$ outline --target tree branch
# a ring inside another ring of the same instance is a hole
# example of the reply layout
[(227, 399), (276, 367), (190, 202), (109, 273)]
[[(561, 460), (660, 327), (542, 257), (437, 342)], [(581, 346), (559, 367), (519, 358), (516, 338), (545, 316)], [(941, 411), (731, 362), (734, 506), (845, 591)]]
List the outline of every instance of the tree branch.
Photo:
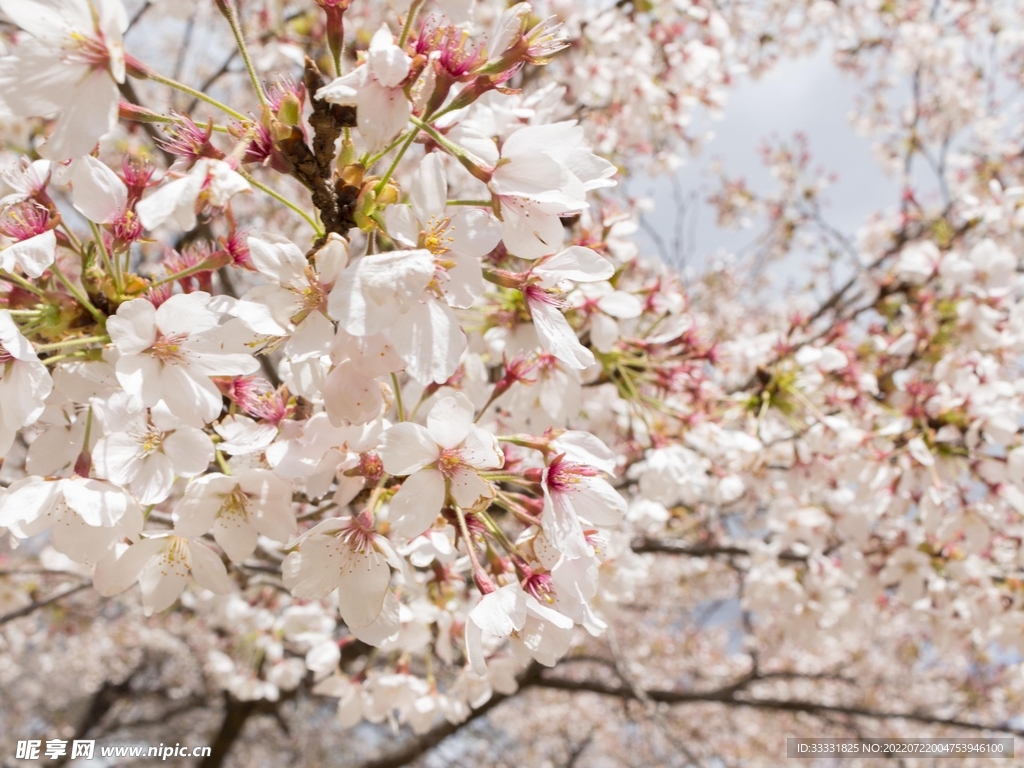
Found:
[(256, 711), (258, 702), (253, 700), (247, 701), (238, 701), (225, 692), (225, 707), (222, 721), (211, 745), (211, 753), (203, 758), (198, 764), (198, 768), (220, 768), (248, 720)]
[[(741, 699), (736, 696), (747, 684), (758, 681), (757, 676), (741, 681), (743, 685), (731, 685), (711, 691), (697, 692), (652, 689), (645, 692), (647, 698), (652, 701), (667, 704), (718, 703), (728, 706), (787, 712), (803, 712), (814, 715), (833, 713), (883, 720), (901, 719), (924, 724), (946, 726), (978, 731), (1007, 733), (1017, 736), (1024, 736), (1024, 730), (1006, 725), (994, 725), (913, 713), (887, 712), (862, 707), (822, 704), (810, 701), (767, 698), (763, 699)], [(537, 677), (531, 684), (536, 687), (575, 692), (589, 692), (629, 700), (638, 700), (633, 691), (628, 686), (612, 686), (594, 681), (583, 681), (552, 677)]]
[(91, 583), (82, 583), (44, 599), (35, 601), (19, 609), (14, 610), (0, 616), (0, 626), (15, 619), (23, 617), (28, 615), (39, 609), (51, 604), (91, 586)]
[(515, 696), (539, 679), (541, 666), (535, 662), (519, 678), (519, 689), (514, 693), (508, 695), (495, 693), (485, 704), (471, 711), (467, 719), (456, 725), (446, 721), (426, 733), (409, 740), (390, 753), (362, 764), (359, 768), (398, 768), (407, 765), (473, 721), (486, 714), (506, 700)]
[[(752, 554), (750, 550), (744, 547), (724, 545), (689, 545), (677, 540), (669, 539), (639, 538), (633, 541), (631, 548), (635, 553), (656, 553), (675, 554), (694, 557), (736, 556), (748, 556)], [(803, 562), (807, 561), (807, 556), (801, 555), (795, 553), (783, 551), (776, 556), (781, 560)]]

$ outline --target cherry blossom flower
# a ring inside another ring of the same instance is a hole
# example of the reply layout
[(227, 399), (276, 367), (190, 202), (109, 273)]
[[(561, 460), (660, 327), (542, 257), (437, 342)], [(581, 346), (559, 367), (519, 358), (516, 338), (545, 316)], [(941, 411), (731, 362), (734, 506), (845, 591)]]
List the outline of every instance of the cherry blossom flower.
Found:
[(208, 436), (200, 430), (181, 423), (167, 412), (158, 407), (147, 413), (126, 414), (120, 419), (108, 419), (107, 432), (97, 443), (92, 453), (93, 464), (99, 476), (130, 489), (134, 497), (143, 505), (155, 504), (165, 500), (170, 493), (175, 477), (192, 477), (205, 471), (214, 457), (214, 448)]
[(495, 28), (490, 37), (488, 48), (491, 53), (485, 68), (503, 68), (520, 60), (524, 60), (537, 64), (545, 63), (551, 56), (569, 45), (562, 23), (555, 17), (546, 18), (532, 28), (526, 29), (534, 11), (530, 3), (522, 2), (505, 9), (496, 21)]
[(466, 338), (450, 306), (468, 308), (484, 291), (480, 260), (496, 246), (500, 239), (500, 231), (493, 217), (481, 209), (463, 207), (448, 209), (447, 182), (441, 157), (437, 152), (425, 156), (414, 176), (410, 195), (411, 205), (390, 206), (385, 213), (389, 234), (405, 247), (425, 249), (434, 255), (435, 273), (420, 301), (398, 319), (389, 335), (396, 351), (407, 363), (406, 372), (420, 383), (444, 382), (454, 373), (466, 344)]
[(36, 421), (43, 412), (45, 400), (51, 391), (53, 383), (45, 365), (41, 362), (32, 346), (19, 330), (8, 311), (0, 309), (0, 455), (6, 454), (13, 442), (17, 430)]
[(288, 362), (288, 374), (295, 393), (314, 398), (323, 387), (326, 371), (320, 360), (331, 351), (335, 328), (325, 314), (329, 293), (348, 260), (348, 243), (343, 239), (333, 235), (316, 253), (312, 267), (297, 246), (286, 240), (273, 241), (252, 237), (247, 240), (253, 267), (273, 282), (250, 289), (233, 312), (257, 333), (287, 338), (281, 349)]
[(379, 452), (385, 471), (393, 475), (408, 476), (391, 502), (392, 524), (397, 532), (406, 536), (418, 535), (430, 527), (449, 497), (463, 509), (472, 509), (494, 496), (493, 486), (478, 474), (479, 470), (496, 469), (503, 465), (503, 456), (493, 436), (473, 424), (474, 407), (465, 396), (460, 393), (438, 401), (428, 414), (426, 427), (410, 422), (395, 425), (383, 433)]
[(5, 169), (0, 176), (5, 184), (14, 191), (0, 198), (0, 209), (34, 198), (45, 192), (51, 177), (52, 164), (50, 160), (42, 159), (29, 162), (27, 158), (23, 158), (17, 165)]
[(167, 532), (153, 534), (130, 546), (117, 557), (113, 552), (98, 564), (94, 576), (94, 586), (101, 595), (110, 596), (123, 592), (137, 582), (140, 586), (144, 611), (147, 616), (170, 607), (183, 591), (190, 573), (199, 586), (217, 594), (229, 594), (235, 587), (220, 558), (208, 547), (197, 540)]
[(182, 230), (189, 231), (195, 227), (197, 208), (207, 205), (213, 209), (220, 209), (227, 205), (233, 195), (251, 190), (249, 183), (226, 162), (218, 159), (201, 158), (186, 175), (164, 184), (137, 204), (136, 210), (143, 227), (152, 230), (171, 220)]
[(565, 319), (562, 310), (566, 305), (560, 295), (567, 283), (571, 286), (572, 282), (594, 282), (606, 279), (614, 274), (614, 265), (588, 248), (573, 246), (535, 265), (529, 273), (536, 279), (527, 281), (523, 291), (538, 336), (543, 347), (571, 367), (582, 369), (595, 363), (594, 354), (580, 343), (576, 333)]
[(591, 340), (595, 350), (606, 354), (612, 351), (615, 343), (623, 334), (619, 321), (626, 321), (640, 317), (643, 311), (643, 307), (639, 299), (629, 292), (615, 289), (607, 281), (581, 282), (567, 299), (570, 306), (588, 315)]
[(87, 155), (74, 163), (71, 175), (74, 207), (86, 218), (96, 223), (110, 223), (125, 214), (128, 200), (128, 188), (120, 178), (107, 166), (95, 158)]
[(559, 216), (583, 211), (588, 205), (585, 198), (587, 190), (614, 184), (609, 178), (615, 171), (614, 167), (583, 147), (584, 132), (573, 120), (549, 125), (523, 127), (505, 139), (500, 156), (488, 186), (499, 202), (502, 225), (502, 238), (509, 252), (524, 259), (533, 259), (560, 250), (565, 233)]
[(118, 109), (118, 84), (125, 81), (125, 61), (121, 38), (128, 25), (127, 15), (120, 0), (4, 0), (0, 6), (6, 16), (32, 36), (16, 46), (12, 54), (0, 59), (0, 102), (16, 115), (56, 118), (54, 130), (41, 151), (53, 161), (69, 160), (90, 153), (100, 138), (115, 127)]
[(315, 94), (316, 98), (340, 105), (355, 106), (359, 130), (370, 151), (378, 150), (392, 137), (407, 126), (411, 112), (411, 105), (400, 86), (409, 74), (411, 59), (396, 43), (386, 23), (372, 36), (364, 65), (320, 88)]
[(255, 551), (259, 534), (285, 544), (296, 532), (295, 518), (290, 508), (291, 492), (290, 485), (269, 471), (261, 469), (247, 469), (231, 476), (211, 472), (191, 482), (181, 500), (174, 508), (176, 533), (189, 537), (199, 537), (212, 530), (215, 540), (233, 562), (242, 562)]
[(414, 307), (435, 273), (434, 256), (428, 249), (402, 250), (364, 256), (348, 266), (339, 277), (328, 299), (328, 313), (345, 331), (355, 336), (371, 336), (388, 328), (401, 316)]
[(57, 240), (49, 210), (31, 202), (25, 202), (7, 210), (4, 221), (0, 222), (0, 232), (16, 242), (0, 251), (0, 268), (10, 272), (14, 272), (16, 266), (21, 268), (28, 277), (35, 278), (40, 276), (55, 262), (57, 250)]
[(897, 583), (900, 595), (907, 603), (913, 603), (925, 595), (928, 576), (933, 572), (928, 555), (924, 552), (908, 547), (901, 547), (889, 556), (886, 566), (878, 576), (886, 583)]
[(516, 581), (484, 595), (467, 617), (465, 634), (466, 654), (470, 667), (476, 674), (483, 676), (487, 672), (485, 658), (485, 642), (494, 643), (510, 636), (513, 632), (523, 629), (527, 620), (527, 595)]
[(372, 528), (372, 519), (365, 513), (355, 517), (344, 517), (325, 520), (302, 534), (292, 545), (300, 548), (287, 556), (282, 566), (283, 580), (294, 596), (312, 599), (322, 598), (336, 589), (340, 616), (350, 628), (359, 629), (371, 625), (381, 613), (390, 581), (389, 560), (397, 562), (398, 558), (385, 539)]
[(523, 665), (534, 659), (546, 667), (553, 667), (565, 654), (569, 649), (575, 624), (574, 620), (551, 607), (545, 605), (528, 593), (525, 598), (526, 606), (526, 617), (522, 627), (516, 630), (510, 637), (510, 644), (514, 655)]
[(385, 400), (378, 377), (402, 370), (406, 364), (396, 353), (384, 333), (361, 337), (350, 335), (340, 328), (335, 336), (330, 356), (335, 364), (327, 376), (322, 389), (326, 410), (332, 422), (339, 426), (351, 424), (359, 425), (368, 423), (380, 416)]
[(599, 526), (618, 525), (626, 511), (626, 502), (607, 481), (599, 476), (598, 469), (566, 460), (562, 454), (554, 458), (543, 471), (544, 505), (542, 521), (545, 534), (552, 544), (569, 558), (573, 559), (587, 555), (589, 546), (584, 538), (580, 517)]
[(136, 400), (140, 407), (151, 407), (163, 400), (172, 414), (188, 424), (200, 426), (217, 418), (222, 408), (221, 394), (208, 377), (243, 375), (254, 372), (259, 364), (252, 356), (240, 351), (244, 336), (242, 328), (230, 322), (224, 324), (219, 313), (212, 309), (209, 294), (197, 292), (173, 296), (156, 308), (146, 299), (135, 299), (121, 304), (116, 315), (108, 320), (107, 329), (115, 346), (121, 354), (116, 363), (117, 378), (124, 390)]
[(27, 538), (49, 530), (54, 548), (77, 562), (90, 564), (99, 562), (123, 538), (137, 538), (143, 527), (142, 513), (139, 507), (124, 491), (107, 482), (75, 476), (69, 478), (52, 480), (30, 476), (11, 486), (10, 492), (0, 500), (0, 526), (9, 528), (18, 538)]
[[(74, 162), (71, 174), (72, 197), (75, 208), (86, 218), (95, 223), (108, 225), (115, 241), (119, 240), (123, 243), (130, 243), (142, 235), (142, 223), (130, 204), (140, 196), (148, 183), (148, 172), (131, 174), (126, 171), (126, 178), (136, 177), (133, 182), (138, 187), (133, 190), (107, 166), (88, 154)], [(125, 166), (128, 170), (134, 166)]]

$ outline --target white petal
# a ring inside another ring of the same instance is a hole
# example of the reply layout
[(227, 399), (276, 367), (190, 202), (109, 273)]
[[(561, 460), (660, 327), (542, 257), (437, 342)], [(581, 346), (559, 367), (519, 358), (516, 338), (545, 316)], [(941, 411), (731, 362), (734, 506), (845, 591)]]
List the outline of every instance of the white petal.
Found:
[(329, 314), (349, 333), (356, 336), (373, 335), (388, 327), (402, 314), (408, 311), (419, 298), (434, 274), (433, 254), (425, 250), (397, 251), (364, 257), (344, 270), (331, 292), (328, 301)]
[(316, 678), (321, 678), (336, 671), (341, 658), (340, 649), (335, 641), (329, 639), (314, 645), (305, 655), (305, 666), (314, 673)]
[(188, 582), (188, 569), (178, 566), (169, 568), (162, 554), (157, 559), (151, 560), (145, 565), (139, 578), (139, 583), (142, 599), (144, 614), (148, 616), (155, 612), (160, 612), (170, 607), (181, 594)]
[(223, 324), (219, 314), (210, 308), (210, 294), (200, 291), (174, 295), (162, 303), (155, 313), (155, 321), (158, 328), (165, 334), (197, 334), (217, 328)]
[(127, 500), (123, 492), (108, 483), (84, 478), (73, 478), (61, 482), (62, 492), (69, 508), (78, 514), (89, 525), (110, 527), (117, 523), (127, 510)]
[(457, 504), (464, 509), (473, 509), (479, 506), (483, 501), (493, 498), (495, 494), (493, 486), (471, 469), (459, 468), (451, 478), (451, 493)]
[(56, 235), (52, 229), (25, 240), (12, 244), (0, 252), (0, 257), (4, 269), (12, 272), (15, 265), (19, 266), (29, 277), (34, 278), (41, 276), (46, 269), (54, 263), (56, 255)]
[(163, 445), (163, 450), (172, 463), (176, 474), (183, 477), (190, 477), (201, 473), (206, 470), (209, 464), (214, 458), (215, 451), (209, 436), (197, 429), (189, 427), (184, 427), (176, 430), (165, 438)]
[(246, 416), (240, 415), (233, 415), (225, 418), (215, 425), (214, 429), (223, 440), (219, 445), (220, 450), (231, 455), (243, 455), (260, 452), (272, 443), (278, 433), (278, 428), (273, 424), (260, 423)]
[(357, 97), (357, 125), (369, 148), (378, 149), (407, 126), (411, 112), (411, 104), (402, 89), (385, 87), (370, 79), (360, 90)]
[(625, 500), (608, 482), (598, 477), (582, 477), (573, 492), (573, 505), (578, 514), (595, 525), (604, 526), (614, 526), (621, 522), (625, 514), (627, 507)]
[(438, 447), (425, 427), (407, 421), (393, 426), (383, 433), (378, 451), (385, 470), (392, 475), (409, 475), (436, 461), (439, 456)]
[(117, 124), (119, 91), (107, 72), (98, 68), (80, 82), (72, 92), (72, 97), (65, 105), (46, 144), (40, 150), (40, 154), (54, 161), (63, 161), (84, 156), (92, 152), (100, 138), (110, 132)]
[(427, 429), (432, 439), (443, 449), (450, 449), (458, 447), (465, 439), (473, 424), (474, 407), (465, 394), (460, 392), (453, 396), (447, 397), (440, 400), (432, 407), (427, 419)]
[(481, 627), (474, 622), (471, 621), (466, 623), (464, 631), (464, 637), (466, 645), (466, 656), (472, 670), (478, 675), (482, 677), (486, 676), (487, 671), (482, 641), (483, 631)]
[(134, 299), (120, 305), (116, 315), (108, 319), (106, 329), (113, 343), (123, 355), (134, 355), (139, 354), (153, 346), (157, 337), (156, 310), (152, 303), (144, 299)]
[(26, 483), (0, 499), (0, 527), (9, 527), (16, 523), (33, 520), (51, 510), (56, 502), (61, 489), (61, 483), (44, 481), (39, 480)]
[(279, 542), (288, 542), (296, 533), (296, 523), (292, 509), (292, 487), (290, 483), (265, 470), (253, 469), (238, 473), (238, 480), (242, 489), (249, 497), (249, 522), (261, 534)]
[(222, 396), (214, 384), (205, 376), (193, 373), (188, 368), (178, 365), (164, 366), (160, 376), (160, 392), (171, 412), (191, 426), (200, 426), (217, 419), (222, 410)]
[(347, 424), (365, 424), (378, 417), (384, 402), (380, 384), (375, 378), (363, 374), (355, 361), (345, 361), (330, 372), (326, 377), (322, 393), (326, 409), (333, 422), (340, 425)]
[(441, 510), (446, 496), (444, 477), (437, 469), (422, 469), (407, 478), (396, 495), (391, 499), (389, 519), (394, 532), (401, 536), (412, 537), (419, 535), (431, 527)]
[(577, 148), (584, 141), (584, 129), (574, 121), (563, 121), (561, 122), (527, 126), (512, 133), (505, 142), (502, 148), (502, 154), (507, 157), (522, 155), (528, 156), (540, 153), (546, 153), (555, 157), (566, 156)]
[(228, 163), (220, 160), (210, 160), (207, 193), (210, 205), (216, 208), (221, 208), (225, 206), (233, 195), (252, 190), (247, 180), (233, 169)]
[(200, 586), (217, 594), (227, 594), (234, 591), (235, 585), (228, 575), (224, 563), (211, 549), (191, 538), (189, 545), (192, 562), (192, 575)]
[(601, 297), (598, 301), (598, 307), (605, 313), (619, 319), (632, 319), (640, 316), (643, 310), (643, 306), (638, 297), (624, 291), (616, 290)]
[[(122, 354), (118, 359), (116, 365), (116, 375), (118, 382), (122, 388), (131, 398), (131, 405), (134, 410), (140, 410), (144, 407), (154, 406), (160, 399), (163, 387), (153, 386), (153, 382), (158, 382), (161, 375), (162, 368), (160, 363), (152, 356), (145, 354), (136, 355), (128, 354)], [(110, 323), (116, 318), (109, 318), (107, 323), (109, 332)]]
[(381, 612), (390, 581), (390, 568), (382, 556), (375, 551), (363, 553), (353, 551), (338, 588), (338, 601), (341, 617), (349, 627), (355, 629), (368, 627), (375, 621)]
[(473, 425), (470, 429), (459, 451), (460, 458), (467, 464), (477, 469), (498, 469), (504, 465), (504, 455), (496, 438), (492, 433)]
[(212, 528), (213, 535), (217, 543), (224, 551), (232, 562), (242, 562), (251, 556), (255, 550), (258, 542), (258, 533), (245, 520), (236, 515), (223, 515), (217, 518)]
[(136, 205), (136, 211), (144, 227), (151, 230), (156, 228), (173, 218), (180, 228), (187, 231), (194, 227), (196, 220), (194, 211), (196, 200), (201, 190), (202, 180), (191, 174), (185, 177), (177, 179), (163, 185)]
[(334, 283), (342, 271), (348, 264), (349, 254), (348, 241), (336, 233), (329, 233), (326, 242), (316, 253), (314, 259), (317, 273), (322, 284), (330, 285)]
[(130, 546), (117, 558), (112, 554), (99, 563), (94, 575), (94, 586), (101, 595), (110, 597), (124, 591), (138, 581), (143, 570), (150, 561), (160, 553), (166, 542), (162, 536), (142, 540)]
[(147, 505), (159, 503), (167, 498), (173, 485), (175, 473), (171, 460), (162, 453), (156, 452), (141, 460), (138, 464), (138, 470), (130, 485), (132, 493), (140, 504)]
[(282, 563), (282, 580), (293, 596), (305, 599), (321, 599), (338, 587), (341, 580), (340, 566), (346, 556), (347, 546), (332, 537), (313, 535), (301, 543), (301, 551), (290, 553)]
[(0, 310), (0, 343), (8, 353), (18, 360), (38, 362), (38, 357), (34, 349), (22, 333), (8, 310)]
[(413, 176), (410, 197), (413, 212), (422, 227), (426, 227), (431, 218), (441, 219), (445, 212), (447, 196), (447, 184), (443, 162), (439, 154), (433, 152), (425, 155)]
[(544, 495), (545, 501), (542, 517), (542, 525), (545, 535), (550, 542), (569, 559), (573, 559), (585, 556), (589, 550), (576, 512), (564, 493), (550, 493), (545, 483)]
[(17, 360), (6, 364), (6, 369), (0, 379), (0, 421), (15, 429), (35, 422), (43, 412), (44, 400), (49, 394), (52, 388), (52, 380), (43, 363)]
[(406, 372), (420, 384), (444, 383), (455, 373), (461, 356), (467, 345), (466, 336), (454, 312), (447, 304), (429, 297), (399, 318), (388, 333), (396, 353), (406, 362)]
[(86, 155), (76, 162), (71, 176), (74, 207), (89, 220), (96, 223), (110, 223), (126, 210), (127, 202), (127, 189), (124, 183), (109, 167), (90, 155)]
[(554, 252), (562, 245), (565, 235), (564, 228), (557, 213), (546, 213), (518, 198), (506, 197), (501, 199), (502, 231), (502, 239), (509, 253), (524, 259), (535, 259)]
[(558, 308), (540, 301), (529, 301), (529, 307), (537, 334), (544, 348), (570, 367), (583, 370), (596, 362), (592, 352), (580, 343), (576, 334)]
[(233, 478), (219, 473), (210, 473), (190, 483), (181, 499), (174, 508), (175, 532), (185, 537), (201, 537), (211, 530), (223, 502), (223, 494), (230, 493), (237, 483)]
[(44, 40), (58, 42), (69, 28), (80, 31), (89, 30), (92, 25), (87, 4), (77, 3), (59, 3), (43, 0), (0, 0), (0, 8), (11, 21), (34, 36)]
[(578, 246), (571, 246), (548, 259), (533, 269), (534, 273), (543, 277), (552, 285), (563, 279), (579, 282), (594, 282), (611, 278), (616, 271), (612, 263), (589, 248)]
[(567, 460), (592, 466), (610, 475), (614, 475), (617, 462), (615, 455), (605, 443), (591, 433), (577, 430), (567, 430), (560, 435), (551, 443), (558, 452), (565, 453)]
[(363, 642), (375, 647), (379, 647), (398, 638), (401, 627), (400, 614), (401, 604), (392, 592), (388, 590), (381, 610), (376, 620), (367, 627), (359, 628), (350, 628), (355, 636)]
[(304, 254), (298, 247), (289, 241), (273, 242), (250, 236), (247, 240), (253, 264), (261, 273), (283, 286), (295, 283), (303, 279), (305, 270), (308, 265)]
[(398, 46), (394, 44), (393, 36), (385, 23), (374, 35), (371, 40), (367, 57), (367, 64), (378, 81), (387, 88), (393, 88), (403, 81), (408, 74), (411, 63), (410, 57)]
[(51, 543), (55, 549), (75, 561), (87, 565), (95, 564), (105, 557), (113, 544), (124, 535), (115, 527), (102, 527), (88, 525), (78, 514), (64, 514), (61, 520), (51, 530)]

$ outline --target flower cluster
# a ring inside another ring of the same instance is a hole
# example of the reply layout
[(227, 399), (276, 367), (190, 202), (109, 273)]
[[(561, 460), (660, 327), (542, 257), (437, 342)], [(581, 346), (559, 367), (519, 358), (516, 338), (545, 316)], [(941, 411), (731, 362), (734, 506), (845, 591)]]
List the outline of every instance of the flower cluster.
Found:
[[(189, 588), (221, 595), (248, 592), (254, 574), (269, 566), (291, 597), (319, 602), (325, 620), (334, 606), (350, 637), (385, 649), (399, 642), (410, 606), (449, 664), (463, 660), (481, 686), (488, 683), (487, 659), (511, 639), (516, 656), (552, 664), (567, 650), (574, 625), (599, 626), (593, 603), (602, 548), (599, 529), (617, 526), (627, 505), (607, 480), (617, 472), (612, 451), (593, 435), (540, 423), (507, 430), (496, 403), (534, 385), (532, 370), (580, 371), (597, 364), (570, 318), (585, 314), (566, 303), (580, 285), (601, 286), (611, 298), (615, 262), (572, 239), (562, 220), (588, 210), (590, 191), (614, 185), (615, 166), (591, 153), (575, 121), (548, 122), (538, 114), (496, 126), (490, 116), (516, 71), (544, 65), (564, 44), (556, 21), (536, 22), (525, 2), (504, 12), (491, 35), (478, 40), (438, 17), (383, 20), (356, 64), (332, 80), (307, 60), (301, 88), (285, 81), (267, 90), (255, 71), (248, 115), (200, 94), (235, 123), (198, 122), (183, 113), (118, 102), (117, 89), (127, 77), (187, 89), (123, 52), (125, 13), (118, 0), (94, 8), (84, 0), (68, 6), (44, 3), (47, 24), (5, 8), (27, 34), (0, 63), (12, 72), (0, 90), (12, 112), (57, 120), (39, 150), (48, 159), (22, 163), (7, 176), (16, 193), (4, 199), (2, 354), (0, 437), (5, 451), (22, 435), (33, 455), (0, 499), (0, 524), (15, 541), (47, 533), (53, 550), (92, 570), (95, 590), (112, 597), (138, 584), (145, 614), (165, 611)], [(115, 126), (118, 110), (125, 121), (162, 126), (158, 150), (174, 162), (158, 171), (151, 155), (126, 154), (116, 163), (104, 140)], [(302, 228), (238, 227), (247, 199), (261, 194), (299, 218)], [(333, 656), (316, 643), (306, 658), (325, 691), (339, 696), (336, 641)], [(639, 315), (639, 303), (595, 297), (594, 313), (617, 317)], [(311, 206), (290, 201), (266, 174), (310, 188)], [(35, 58), (48, 57), (29, 100), (19, 82)], [(84, 76), (88, 84), (67, 99), (61, 88)], [(234, 27), (238, 15), (229, 2), (222, 11)]]
[[(578, 646), (611, 648), (624, 699), (670, 680), (690, 681), (678, 699), (753, 706), (745, 686), (862, 674), (874, 681), (861, 698), (821, 709), (860, 717), (878, 702), (904, 695), (912, 713), (954, 696), (1001, 722), (1024, 693), (1020, 671), (1024, 498), (1024, 284), (1020, 279), (1024, 133), (994, 107), (1002, 86), (1019, 80), (1024, 51), (1011, 11), (986, 3), (748, 3), (491, 4), (416, 0), (401, 12), (356, 0), (320, 0), (294, 17), (245, 11), (233, 0), (197, 5), (190, 25), (220, 25), (236, 47), (220, 73), (185, 72), (208, 87), (194, 88), (124, 50), (129, 18), (119, 0), (0, 0), (14, 31), (0, 63), (0, 109), (30, 133), (11, 140), (0, 206), (0, 537), (30, 568), (0, 570), (0, 624), (46, 606), (33, 575), (64, 575), (121, 606), (102, 620), (150, 654), (179, 655), (179, 633), (202, 662), (203, 681), (171, 680), (176, 691), (210, 685), (229, 702), (280, 701), (303, 693), (336, 698), (340, 723), (404, 723), (418, 733), (467, 719), (495, 693), (510, 695), (523, 683), (584, 684), (539, 676)], [(723, 225), (766, 223), (752, 258), (719, 264), (691, 281), (637, 255), (638, 203), (616, 195), (619, 171), (674, 168), (697, 107), (717, 109), (733, 79), (824, 40), (844, 68), (905, 72), (912, 80), (912, 108), (888, 108), (889, 79), (868, 80), (869, 105), (857, 118), (903, 186), (901, 199), (847, 238), (821, 212), (827, 177), (812, 169), (808, 141), (766, 146), (763, 156), (780, 188), (767, 194), (731, 178), (710, 198)], [(829, 265), (799, 296), (771, 302), (779, 278), (804, 251), (828, 253)], [(658, 659), (667, 671), (632, 680), (621, 651)], [(698, 615), (710, 605), (741, 617), (721, 636)], [(937, 173), (934, 196), (915, 188), (915, 161)], [(765, 695), (783, 711), (818, 713), (818, 703)], [(102, 663), (119, 682), (132, 676), (107, 648)], [(80, 627), (67, 630), (68, 644), (93, 642)], [(961, 664), (931, 664), (936, 648)], [(4, 636), (0, 651), (33, 644)], [(730, 678), (705, 695), (706, 677)], [(942, 712), (922, 722), (956, 724)]]

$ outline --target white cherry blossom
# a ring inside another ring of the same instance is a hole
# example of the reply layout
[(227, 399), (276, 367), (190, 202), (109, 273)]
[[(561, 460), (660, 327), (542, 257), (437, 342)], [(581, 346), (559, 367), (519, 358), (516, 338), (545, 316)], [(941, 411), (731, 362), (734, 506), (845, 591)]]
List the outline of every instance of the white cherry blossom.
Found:
[(183, 536), (198, 537), (212, 531), (215, 540), (233, 562), (242, 562), (256, 550), (258, 536), (262, 535), (283, 544), (296, 534), (296, 522), (290, 506), (292, 490), (289, 484), (269, 471), (261, 469), (247, 469), (230, 476), (218, 473), (210, 473), (191, 482), (182, 498), (175, 507), (175, 531)]
[(501, 149), (501, 156), (488, 186), (499, 201), (503, 240), (509, 251), (520, 258), (534, 259), (558, 250), (563, 243), (564, 232), (559, 216), (581, 212), (587, 205), (586, 190), (611, 184), (608, 178), (616, 172), (613, 165), (598, 158), (583, 147), (584, 131), (573, 120), (549, 125), (523, 127), (506, 139)]
[(400, 85), (408, 75), (412, 59), (396, 44), (387, 24), (383, 24), (371, 39), (365, 63), (321, 88), (314, 95), (331, 103), (356, 107), (358, 127), (370, 151), (383, 147), (386, 141), (405, 128), (411, 113), (411, 106)]
[(363, 514), (356, 517), (342, 517), (323, 521), (301, 535), (293, 545), (300, 548), (287, 556), (281, 568), (285, 584), (295, 596), (310, 599), (321, 598), (336, 590), (339, 610), (342, 618), (349, 627), (358, 629), (370, 626), (380, 615), (390, 583), (390, 560), (397, 560), (397, 556), (383, 537), (377, 534), (367, 516)]
[(196, 226), (197, 207), (206, 204), (215, 209), (224, 208), (233, 195), (252, 190), (249, 184), (228, 162), (202, 157), (187, 174), (164, 183), (155, 191), (139, 202), (135, 208), (144, 228), (152, 230), (172, 220), (179, 229), (189, 231)]
[(50, 374), (27, 339), (22, 335), (8, 311), (0, 310), (0, 456), (8, 451), (19, 429), (36, 421), (42, 414), (46, 397), (50, 394), (53, 384)]
[(175, 477), (192, 477), (206, 471), (214, 456), (214, 448), (208, 436), (200, 430), (183, 424), (161, 408), (155, 408), (150, 412), (127, 414), (117, 425), (107, 423), (108, 433), (97, 442), (92, 452), (93, 464), (98, 475), (130, 490), (140, 504), (149, 505), (164, 501), (170, 493)]
[(589, 548), (584, 536), (580, 518), (600, 526), (611, 526), (619, 523), (626, 511), (626, 502), (608, 482), (599, 476), (599, 470), (588, 466), (565, 460), (564, 456), (559, 455), (543, 470), (544, 506), (542, 519), (544, 531), (550, 542), (570, 559), (587, 556)]
[(94, 576), (94, 586), (102, 595), (109, 596), (121, 593), (137, 582), (140, 586), (144, 611), (148, 615), (168, 609), (181, 594), (187, 584), (190, 573), (199, 586), (217, 594), (228, 594), (235, 588), (219, 555), (198, 540), (167, 532), (154, 534), (130, 546), (117, 557), (113, 552), (98, 564)]
[(438, 401), (428, 414), (426, 427), (411, 422), (399, 423), (383, 433), (379, 453), (385, 470), (391, 474), (408, 476), (390, 503), (393, 527), (400, 535), (413, 536), (422, 533), (431, 526), (449, 497), (463, 509), (473, 509), (494, 496), (494, 490), (490, 482), (478, 475), (480, 470), (497, 469), (503, 465), (503, 456), (493, 436), (473, 423), (474, 406), (460, 393)]
[(572, 367), (582, 369), (595, 363), (594, 354), (580, 343), (577, 335), (563, 315), (563, 309), (567, 306), (562, 296), (568, 283), (569, 288), (573, 282), (594, 282), (607, 279), (614, 274), (614, 265), (588, 248), (573, 246), (551, 256), (531, 269), (531, 275), (538, 279), (529, 281), (524, 288), (524, 294), (529, 311), (542, 346), (560, 360)]
[(0, 499), (0, 527), (7, 527), (20, 538), (27, 538), (49, 530), (54, 548), (77, 562), (92, 564), (104, 557), (115, 543), (126, 537), (137, 538), (143, 527), (141, 509), (123, 490), (107, 482), (77, 476), (53, 480), (30, 476), (11, 486), (10, 492)]
[(91, 152), (100, 138), (112, 130), (116, 123), (119, 97), (117, 84), (125, 81), (125, 61), (122, 37), (128, 26), (128, 18), (121, 0), (4, 0), (0, 6), (6, 16), (29, 34), (9, 55), (0, 59), (0, 100), (15, 115), (56, 118), (54, 129), (43, 149), (45, 156), (55, 161), (74, 159)]
[(245, 336), (244, 330), (231, 322), (223, 323), (220, 313), (211, 308), (210, 296), (202, 292), (175, 295), (157, 307), (144, 298), (123, 303), (107, 324), (109, 334), (120, 355), (116, 364), (117, 378), (124, 390), (136, 400), (140, 407), (151, 407), (163, 400), (171, 413), (187, 424), (200, 426), (217, 418), (222, 408), (221, 394), (208, 377), (244, 375), (253, 372), (260, 366), (254, 357), (241, 351)]

